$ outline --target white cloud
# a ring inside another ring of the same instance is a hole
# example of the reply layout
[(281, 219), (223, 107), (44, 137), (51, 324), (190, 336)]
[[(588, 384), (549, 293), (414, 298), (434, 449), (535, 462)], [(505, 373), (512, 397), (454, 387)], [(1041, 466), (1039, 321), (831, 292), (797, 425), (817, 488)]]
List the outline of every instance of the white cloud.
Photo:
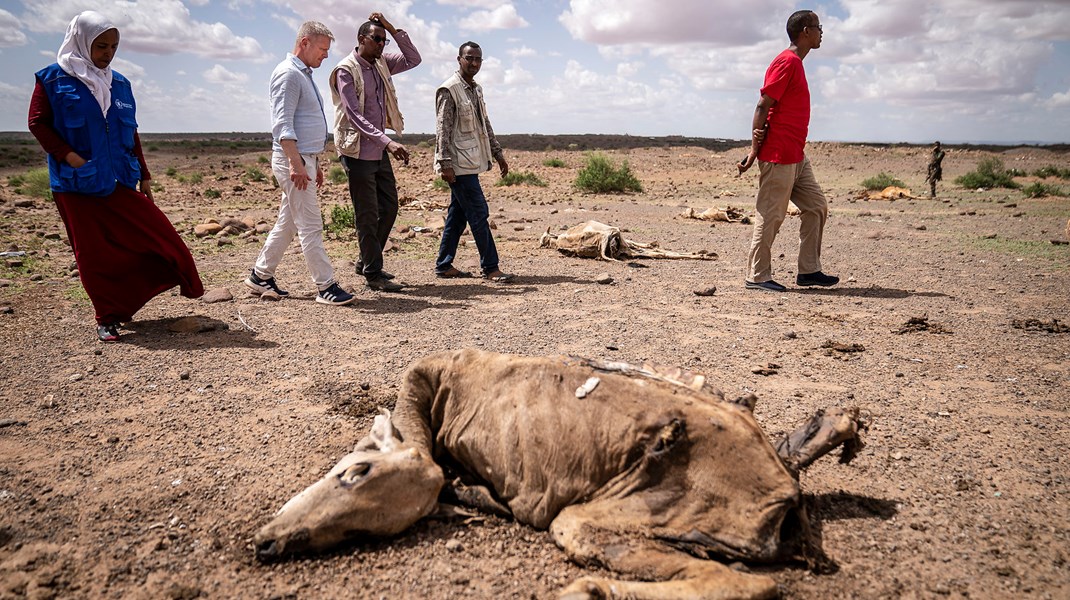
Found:
[(111, 63), (111, 67), (116, 70), (129, 79), (136, 85), (139, 81), (145, 77), (146, 71), (141, 65), (122, 58), (116, 55)]
[(1044, 103), (1045, 106), (1050, 109), (1061, 109), (1066, 107), (1070, 107), (1070, 89), (1066, 93), (1055, 93), (1048, 99)]
[(235, 73), (228, 70), (220, 64), (215, 64), (211, 69), (204, 71), (203, 76), (206, 81), (210, 83), (221, 84), (243, 84), (249, 81), (249, 75), (242, 73)]
[(618, 76), (626, 78), (632, 78), (639, 74), (644, 65), (644, 62), (623, 62), (617, 64), (616, 72)]
[(505, 70), (504, 81), (505, 85), (521, 85), (531, 83), (535, 78), (533, 73), (524, 69), (518, 64), (514, 62), (511, 68)]
[(21, 25), (20, 21), (12, 14), (6, 10), (0, 9), (0, 48), (20, 46), (27, 44), (27, 36), (20, 30)]
[(770, 23), (761, 15), (788, 15), (793, 11), (794, 0), (751, 0), (747, 2), (698, 0), (678, 0), (669, 5), (663, 0), (570, 0), (568, 9), (559, 16), (559, 20), (574, 38), (598, 44), (676, 44), (690, 42), (700, 42), (721, 46), (752, 43), (766, 36)]
[(510, 56), (514, 58), (529, 57), (535, 56), (538, 54), (536, 50), (526, 46), (522, 46), (519, 48), (510, 48), (507, 52)]
[[(183, 52), (207, 58), (223, 59), (266, 60), (264, 52), (256, 38), (236, 35), (227, 25), (219, 22), (209, 23), (193, 20), (188, 8), (179, 0), (140, 0), (136, 2), (121, 0), (100, 0), (93, 8), (109, 17), (120, 30), (122, 47), (140, 52), (165, 55)], [(27, 15), (22, 19), (33, 31), (44, 32), (64, 31), (71, 19), (85, 8), (83, 0), (26, 0)]]
[(493, 9), (503, 5), (509, 2), (509, 0), (436, 0), (436, 3), (440, 5), (457, 6), (466, 8)]
[(462, 30), (479, 31), (486, 31), (498, 29), (514, 29), (527, 27), (529, 23), (518, 14), (515, 7), (509, 2), (491, 10), (481, 10), (473, 12), (467, 17), (459, 21), (458, 25)]

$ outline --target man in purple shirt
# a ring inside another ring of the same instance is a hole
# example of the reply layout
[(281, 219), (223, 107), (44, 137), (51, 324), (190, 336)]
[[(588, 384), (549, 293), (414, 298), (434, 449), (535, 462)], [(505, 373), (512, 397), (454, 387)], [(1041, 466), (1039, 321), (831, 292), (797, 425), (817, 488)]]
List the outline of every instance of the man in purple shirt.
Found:
[[(383, 270), (383, 250), (398, 213), (398, 194), (389, 155), (407, 163), (410, 155), (405, 147), (389, 138), (384, 132), (388, 127), (401, 135), (403, 122), (391, 76), (412, 69), (421, 62), (421, 57), (406, 33), (394, 27), (381, 13), (374, 12), (358, 31), (358, 46), (335, 67), (330, 76), (330, 85), (336, 113), (334, 131), (336, 148), (347, 174), (360, 250), (357, 272), (365, 277), (370, 288), (382, 291), (399, 291), (404, 287), (392, 281), (393, 275)], [(401, 53), (384, 54), (383, 50), (390, 41), (386, 36), (389, 31)]]

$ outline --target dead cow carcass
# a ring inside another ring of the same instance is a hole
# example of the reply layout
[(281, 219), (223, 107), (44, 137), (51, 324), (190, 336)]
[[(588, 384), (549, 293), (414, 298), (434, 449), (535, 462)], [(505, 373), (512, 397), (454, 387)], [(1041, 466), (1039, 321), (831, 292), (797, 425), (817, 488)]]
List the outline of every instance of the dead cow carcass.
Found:
[(549, 229), (540, 237), (540, 247), (554, 248), (566, 255), (587, 258), (600, 258), (608, 260), (619, 260), (623, 258), (671, 258), (712, 260), (717, 258), (716, 253), (678, 253), (660, 249), (653, 243), (646, 244), (624, 239), (619, 228), (594, 221), (589, 221), (575, 226), (556, 236), (550, 233)]
[(297, 551), (320, 550), (363, 534), (394, 535), (434, 509), (447, 472), (458, 480), (453, 498), (486, 509), (510, 514), (519, 522), (550, 530), (555, 541), (577, 564), (598, 564), (638, 582), (585, 576), (562, 591), (562, 598), (767, 598), (777, 595), (777, 584), (767, 576), (741, 573), (707, 557), (763, 562), (813, 559), (820, 552), (809, 538), (797, 472), (839, 444), (845, 444), (844, 461), (859, 447), (857, 413), (839, 410), (820, 413), (773, 448), (752, 415), (754, 396), (729, 402), (701, 376), (686, 371), (561, 357), (524, 357), (464, 350), (433, 355), (417, 362), (406, 372), (392, 420), (384, 410), (367, 436), (322, 479), (288, 502), (254, 538), (257, 557), (267, 560)]

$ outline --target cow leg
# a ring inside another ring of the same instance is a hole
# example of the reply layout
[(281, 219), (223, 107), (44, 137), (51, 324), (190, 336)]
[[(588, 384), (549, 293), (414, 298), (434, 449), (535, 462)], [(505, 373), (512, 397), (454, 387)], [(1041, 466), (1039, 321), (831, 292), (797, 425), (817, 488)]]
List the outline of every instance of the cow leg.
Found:
[(821, 411), (776, 444), (776, 451), (788, 467), (796, 473), (800, 472), (819, 458), (840, 445), (844, 445), (844, 450), (840, 460), (844, 463), (848, 463), (863, 446), (859, 431), (865, 428), (865, 424), (859, 417), (857, 409), (837, 409)]
[(631, 600), (756, 600), (778, 597), (777, 584), (768, 577), (737, 572), (718, 562), (700, 559), (655, 540), (602, 527), (586, 513), (591, 505), (573, 505), (562, 511), (549, 527), (555, 541), (573, 561), (583, 565), (598, 565), (641, 581), (630, 581), (597, 577), (584, 577), (574, 582), (559, 593), (560, 600), (626, 599)]

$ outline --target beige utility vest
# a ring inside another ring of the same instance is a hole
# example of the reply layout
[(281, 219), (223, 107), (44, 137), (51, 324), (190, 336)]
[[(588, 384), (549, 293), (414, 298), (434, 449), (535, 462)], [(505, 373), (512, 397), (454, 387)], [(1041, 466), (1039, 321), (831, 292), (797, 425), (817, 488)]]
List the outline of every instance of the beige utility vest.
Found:
[[(360, 149), (360, 131), (355, 127), (346, 114), (338, 89), (337, 75), (340, 69), (346, 69), (352, 76), (357, 93), (358, 107), (363, 111), (365, 104), (365, 95), (363, 75), (361, 66), (358, 62), (355, 53), (351, 52), (335, 66), (330, 75), (329, 82), (335, 112), (334, 137), (337, 154), (359, 159)], [(384, 60), (380, 59), (372, 63), (385, 83), (384, 89), (385, 127), (392, 129), (400, 135), (403, 131), (403, 118), (398, 107), (396, 92), (388, 69)]]
[(447, 89), (451, 95), (456, 107), (451, 148), (440, 148), (440, 152), (448, 153), (448, 156), (436, 157), (436, 171), (439, 171), (437, 158), (450, 158), (455, 175), (477, 174), (490, 170), (492, 157), (489, 135), (485, 124), (486, 112), (481, 86), (475, 83), (471, 86), (479, 103), (478, 110), (484, 119), (477, 117), (477, 108), (470, 100), (465, 90), (466, 86), (459, 73), (455, 73), (439, 86), (438, 90)]

